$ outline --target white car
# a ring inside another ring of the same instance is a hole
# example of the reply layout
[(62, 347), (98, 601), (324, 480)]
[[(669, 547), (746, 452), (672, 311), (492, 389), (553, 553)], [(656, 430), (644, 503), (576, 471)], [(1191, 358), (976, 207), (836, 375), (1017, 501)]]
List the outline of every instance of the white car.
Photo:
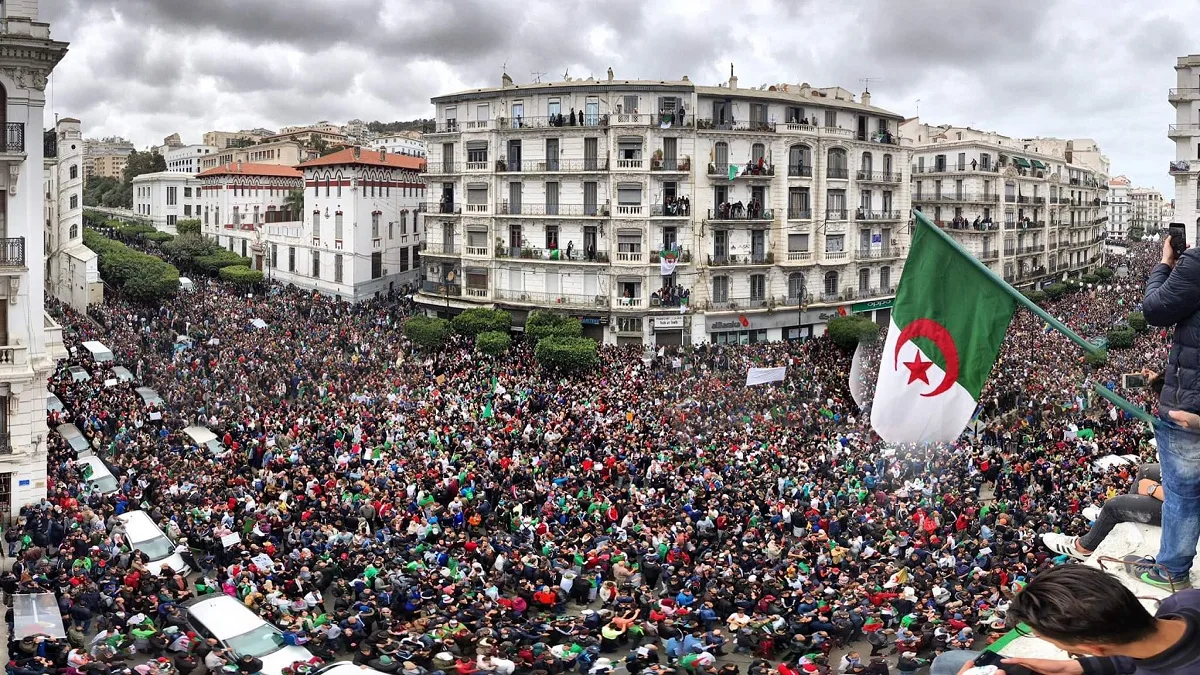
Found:
[(282, 670), (297, 662), (310, 660), (313, 655), (303, 647), (285, 645), (282, 633), (272, 625), (263, 620), (235, 598), (222, 594), (209, 594), (187, 601), (182, 606), (186, 609), (188, 625), (203, 638), (214, 638), (238, 657), (249, 655), (261, 660), (263, 664), (262, 675), (282, 675)]
[(151, 573), (158, 575), (164, 566), (168, 566), (175, 571), (186, 575), (190, 569), (176, 549), (175, 543), (163, 532), (146, 512), (141, 510), (127, 512), (118, 516), (125, 530), (125, 542), (131, 550), (139, 550), (149, 558), (149, 562), (146, 566)]

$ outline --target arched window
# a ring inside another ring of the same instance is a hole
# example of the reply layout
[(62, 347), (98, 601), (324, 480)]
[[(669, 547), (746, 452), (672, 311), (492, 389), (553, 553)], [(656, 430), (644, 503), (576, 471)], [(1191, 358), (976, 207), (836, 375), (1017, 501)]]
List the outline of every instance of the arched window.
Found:
[(883, 158), (883, 172), (886, 174), (891, 174), (893, 171), (893, 156), (890, 154), (885, 154)]
[(325, 180), (325, 197), (329, 197), (331, 192), (331, 178), (327, 176)]
[(78, 165), (71, 165), (69, 169), (69, 178), (73, 180), (78, 178)]
[(834, 271), (825, 272), (824, 279), (824, 294), (828, 296), (833, 296), (837, 294), (838, 290), (838, 273)]
[(342, 176), (339, 172), (335, 177), (337, 183), (336, 194), (337, 198), (342, 196), (342, 188), (341, 184), (342, 180)]
[(809, 146), (800, 144), (789, 147), (789, 175), (794, 176), (812, 176), (812, 169), (811, 150)]
[(861, 295), (869, 293), (870, 287), (870, 268), (864, 268), (859, 270), (859, 294)]
[(871, 152), (864, 152), (862, 153), (860, 170), (866, 174), (870, 174), (873, 170), (873, 157)]
[(72, 240), (78, 237), (79, 233), (77, 224), (72, 224), (70, 228), (69, 236)]
[(827, 174), (829, 178), (839, 178), (843, 179), (848, 178), (847, 161), (847, 154), (845, 150), (841, 148), (831, 148), (828, 152), (828, 165)]
[(788, 278), (788, 292), (789, 304), (798, 304), (803, 300), (806, 290), (804, 273), (791, 273)]

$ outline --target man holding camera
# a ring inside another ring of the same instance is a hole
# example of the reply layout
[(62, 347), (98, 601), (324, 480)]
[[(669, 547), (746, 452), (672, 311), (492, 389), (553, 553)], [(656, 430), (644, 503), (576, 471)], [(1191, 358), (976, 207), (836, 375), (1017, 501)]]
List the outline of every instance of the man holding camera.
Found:
[(1157, 559), (1127, 559), (1127, 569), (1141, 581), (1170, 591), (1191, 587), (1190, 572), (1200, 536), (1200, 415), (1200, 327), (1200, 250), (1188, 250), (1177, 227), (1172, 225), (1172, 235), (1164, 240), (1161, 263), (1150, 272), (1142, 309), (1148, 324), (1174, 328), (1173, 341), (1163, 377), (1155, 435), (1162, 468), (1163, 504), (1161, 544)]

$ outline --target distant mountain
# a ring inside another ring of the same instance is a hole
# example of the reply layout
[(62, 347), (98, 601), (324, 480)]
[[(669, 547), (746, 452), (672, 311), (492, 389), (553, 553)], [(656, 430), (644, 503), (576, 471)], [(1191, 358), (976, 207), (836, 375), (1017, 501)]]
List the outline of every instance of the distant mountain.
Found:
[(403, 131), (431, 132), (434, 128), (434, 119), (414, 119), (416, 120), (387, 122), (375, 121), (367, 122), (367, 129), (375, 134)]

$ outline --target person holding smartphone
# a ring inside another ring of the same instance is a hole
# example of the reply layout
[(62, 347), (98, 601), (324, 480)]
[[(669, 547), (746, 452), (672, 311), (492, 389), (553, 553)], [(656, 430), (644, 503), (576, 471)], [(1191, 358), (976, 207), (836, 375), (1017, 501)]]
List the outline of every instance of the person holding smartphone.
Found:
[(1180, 224), (1171, 224), (1171, 235), (1164, 240), (1161, 261), (1149, 274), (1142, 309), (1147, 322), (1158, 327), (1174, 327), (1173, 341), (1164, 373), (1155, 433), (1161, 463), (1163, 500), (1161, 545), (1157, 557), (1139, 559), (1135, 555), (1126, 560), (1130, 573), (1141, 581), (1168, 590), (1191, 587), (1190, 572), (1200, 536), (1200, 430), (1188, 425), (1189, 416), (1200, 412), (1200, 251), (1186, 248)]

